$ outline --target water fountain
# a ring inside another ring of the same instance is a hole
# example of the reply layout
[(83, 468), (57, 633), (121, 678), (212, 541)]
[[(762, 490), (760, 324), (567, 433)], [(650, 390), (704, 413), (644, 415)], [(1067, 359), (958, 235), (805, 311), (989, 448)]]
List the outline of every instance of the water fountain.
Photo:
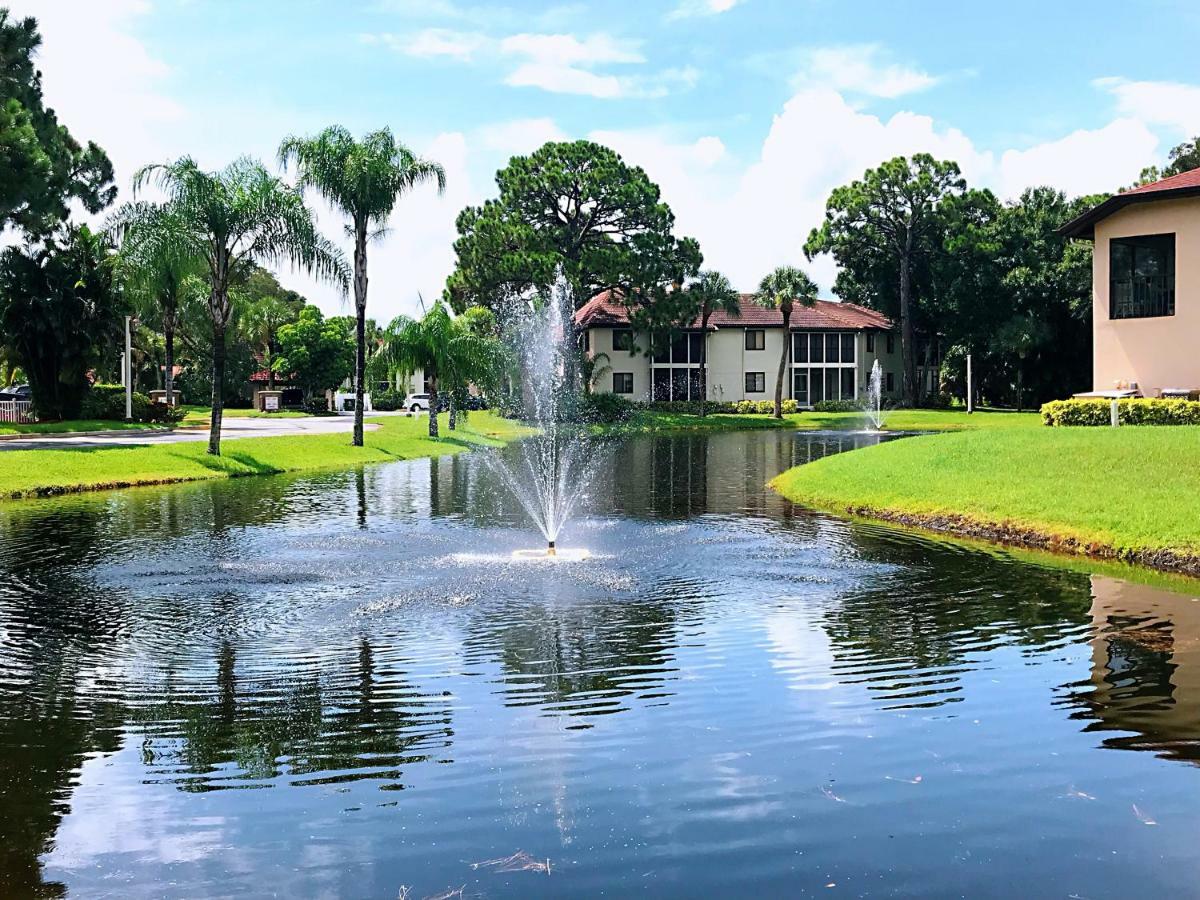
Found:
[(883, 373), (880, 361), (876, 358), (873, 364), (868, 383), (867, 392), (863, 408), (872, 430), (877, 432), (882, 431), (885, 423), (886, 413), (882, 404), (882, 393)]
[(570, 418), (571, 401), (578, 396), (578, 370), (575, 350), (566, 338), (573, 310), (572, 293), (561, 276), (548, 301), (526, 312), (513, 322), (511, 330), (520, 365), (521, 396), (525, 419), (537, 428), (537, 433), (519, 442), (511, 454), (493, 453), (486, 457), (488, 464), (530, 516), (546, 540), (546, 548), (514, 551), (515, 559), (579, 560), (588, 557), (588, 550), (558, 548), (558, 536), (587, 487), (594, 469), (590, 464), (595, 442)]

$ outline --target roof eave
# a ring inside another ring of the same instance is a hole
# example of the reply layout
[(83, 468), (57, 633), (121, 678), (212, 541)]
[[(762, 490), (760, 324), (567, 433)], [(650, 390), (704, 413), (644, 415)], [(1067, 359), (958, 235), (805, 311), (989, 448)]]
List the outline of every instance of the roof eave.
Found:
[(1200, 186), (1182, 187), (1141, 193), (1131, 192), (1115, 195), (1059, 227), (1056, 231), (1060, 236), (1088, 240), (1095, 240), (1095, 224), (1112, 215), (1120, 209), (1133, 204), (1200, 196)]

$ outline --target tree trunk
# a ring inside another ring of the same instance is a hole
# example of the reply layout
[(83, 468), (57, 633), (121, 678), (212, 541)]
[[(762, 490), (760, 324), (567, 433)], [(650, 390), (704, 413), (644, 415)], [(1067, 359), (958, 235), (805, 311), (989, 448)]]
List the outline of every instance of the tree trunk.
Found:
[(790, 302), (780, 306), (783, 317), (783, 333), (784, 345), (779, 364), (775, 394), (775, 403), (774, 416), (777, 420), (782, 418), (782, 399), (784, 379), (791, 347), (790, 320), (792, 309)]
[(700, 378), (702, 382), (702, 387), (700, 407), (700, 415), (703, 419), (707, 414), (707, 405), (708, 383), (706, 371), (707, 349), (708, 334), (707, 327), (710, 315), (709, 310), (706, 305), (702, 312), (701, 321), (701, 329), (702, 335), (700, 359)]
[(457, 404), (453, 391), (450, 395), (449, 404), (449, 414), (448, 421), (449, 429), (452, 431), (456, 430), (457, 418)]
[(366, 343), (365, 325), (367, 297), (367, 222), (356, 223), (354, 258), (354, 288), (356, 311), (355, 407), (352, 446), (363, 446), (363, 419)]
[(438, 422), (438, 407), (439, 403), (438, 392), (438, 385), (436, 376), (431, 376), (427, 378), (429, 386), (429, 415), (428, 432), (429, 436), (435, 438), (439, 437)]
[(900, 257), (900, 303), (902, 366), (903, 371), (902, 386), (903, 403), (910, 407), (915, 405), (916, 372), (915, 359), (914, 332), (911, 311), (911, 262), (913, 242), (912, 230), (907, 229), (905, 239), (905, 245)]
[(1018, 412), (1023, 412), (1023, 367), (1020, 359), (1018, 359), (1016, 386), (1016, 407)]
[(265, 347), (264, 359), (266, 363), (268, 375), (268, 390), (275, 391), (275, 374), (273, 368), (273, 357), (269, 339)]
[(165, 347), (164, 358), (164, 388), (166, 392), (166, 400), (168, 407), (174, 406), (173, 379), (174, 355), (174, 344), (175, 330), (173, 317), (164, 316), (164, 343)]
[(220, 444), (223, 407), (223, 386), (226, 356), (225, 335), (225, 324), (214, 321), (213, 330), (213, 356), (211, 413), (210, 432), (207, 453), (220, 456)]

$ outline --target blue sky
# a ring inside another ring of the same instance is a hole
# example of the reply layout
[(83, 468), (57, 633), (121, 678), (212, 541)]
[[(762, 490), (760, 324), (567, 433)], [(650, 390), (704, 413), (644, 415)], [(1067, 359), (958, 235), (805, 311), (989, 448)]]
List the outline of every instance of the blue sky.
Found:
[[(417, 295), (436, 296), (452, 264), (453, 220), (459, 209), (492, 194), (494, 172), (514, 153), (529, 152), (546, 139), (588, 137), (608, 143), (655, 178), (677, 214), (679, 230), (699, 238), (708, 265), (723, 269), (745, 290), (773, 265), (803, 262), (826, 288), (835, 273), (828, 259), (805, 263), (799, 250), (830, 189), (889, 156), (922, 150), (959, 161), (970, 181), (1013, 197), (1027, 184), (1053, 184), (1072, 194), (1105, 190), (1132, 182), (1143, 165), (1162, 161), (1172, 145), (1200, 131), (1200, 5), (1193, 3), (920, 3), (751, 0), (613, 0), (603, 3), (478, 3), (471, 0), (257, 0), (253, 3), (198, 0), (12, 0), (15, 10), (43, 20), (46, 93), (72, 131), (109, 149), (124, 187), (137, 164), (190, 153), (214, 168), (245, 152), (270, 160), (281, 136), (339, 122), (359, 132), (386, 124), (419, 151), (444, 163), (450, 182), (444, 198), (426, 190), (400, 204), (391, 233), (373, 251), (370, 309), (381, 320), (416, 309)], [(285, 271), (280, 276), (332, 312), (345, 308), (333, 291)], [(337, 216), (321, 211), (327, 234), (341, 236)]]

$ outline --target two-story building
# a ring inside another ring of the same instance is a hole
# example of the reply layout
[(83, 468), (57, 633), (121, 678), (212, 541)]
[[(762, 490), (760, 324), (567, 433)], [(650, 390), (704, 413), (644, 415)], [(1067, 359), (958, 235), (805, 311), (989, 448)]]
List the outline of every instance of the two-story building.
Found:
[(1117, 194), (1063, 226), (1061, 235), (1094, 241), (1093, 270), (1093, 391), (1102, 393), (1129, 392), (1150, 396), (1191, 394), (1200, 391), (1200, 356), (1195, 348), (1200, 336), (1200, 168)]
[[(710, 317), (707, 334), (701, 332), (699, 320), (652, 348), (649, 336), (632, 331), (625, 307), (608, 293), (598, 295), (578, 310), (574, 319), (583, 336), (585, 352), (596, 360), (593, 390), (620, 394), (637, 401), (696, 401), (703, 397), (716, 402), (774, 399), (779, 362), (787, 341), (790, 345), (783, 397), (795, 399), (801, 407), (810, 407), (823, 400), (857, 400), (865, 394), (874, 361), (879, 359), (883, 374), (882, 395), (889, 400), (900, 397), (902, 363), (899, 336), (891, 321), (880, 313), (854, 304), (818, 300), (813, 307), (795, 306), (786, 335), (781, 312), (756, 305), (751, 295), (742, 295), (738, 317), (717, 311)], [(705, 364), (701, 365), (702, 347), (706, 339)]]

